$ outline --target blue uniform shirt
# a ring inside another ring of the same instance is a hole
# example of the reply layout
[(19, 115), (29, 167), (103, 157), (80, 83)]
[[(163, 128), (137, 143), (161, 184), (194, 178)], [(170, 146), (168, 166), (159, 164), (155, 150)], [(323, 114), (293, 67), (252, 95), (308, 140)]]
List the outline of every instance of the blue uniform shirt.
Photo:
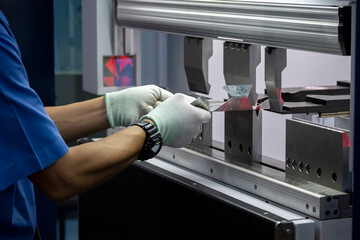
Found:
[(24, 239), (29, 240), (33, 239), (36, 223), (36, 212), (33, 185), (26, 177), (45, 168), (67, 153), (68, 148), (59, 133), (55, 125), (46, 113), (43, 105), (37, 94), (30, 88), (26, 72), (23, 65), (18, 47), (15, 39), (9, 28), (7, 20), (0, 10), (0, 239)]

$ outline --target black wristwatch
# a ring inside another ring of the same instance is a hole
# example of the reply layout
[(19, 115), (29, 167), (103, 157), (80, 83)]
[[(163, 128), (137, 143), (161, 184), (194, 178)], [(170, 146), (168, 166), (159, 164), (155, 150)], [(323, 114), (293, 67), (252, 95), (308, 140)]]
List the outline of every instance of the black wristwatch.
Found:
[(162, 140), (161, 135), (157, 128), (150, 122), (146, 121), (143, 121), (130, 125), (133, 126), (135, 125), (141, 127), (146, 133), (146, 139), (143, 147), (138, 159), (143, 161), (154, 157), (158, 154), (161, 149), (162, 145)]

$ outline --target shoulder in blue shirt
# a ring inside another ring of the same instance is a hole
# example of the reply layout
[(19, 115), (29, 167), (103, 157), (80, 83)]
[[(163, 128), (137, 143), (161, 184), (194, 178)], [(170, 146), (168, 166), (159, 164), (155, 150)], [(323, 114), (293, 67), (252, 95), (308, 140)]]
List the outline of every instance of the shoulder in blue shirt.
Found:
[(0, 217), (0, 239), (32, 239), (36, 223), (35, 207), (33, 185), (26, 177), (45, 168), (67, 153), (68, 148), (59, 133), (55, 125), (46, 113), (43, 104), (34, 90), (30, 88), (26, 72), (22, 62), (19, 49), (5, 17), (0, 10), (0, 107), (1, 111), (0, 118)]

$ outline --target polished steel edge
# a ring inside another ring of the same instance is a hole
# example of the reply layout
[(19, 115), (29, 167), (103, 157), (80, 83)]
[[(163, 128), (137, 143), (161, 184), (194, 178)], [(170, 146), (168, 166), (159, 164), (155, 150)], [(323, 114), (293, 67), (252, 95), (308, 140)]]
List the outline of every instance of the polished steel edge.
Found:
[[(286, 4), (299, 5), (330, 6), (348, 6), (354, 0), (220, 0), (220, 1), (229, 3), (242, 4), (246, 3), (251, 4)], [(202, 3), (207, 4), (215, 2), (219, 2), (219, 1), (219, 0), (181, 0), (184, 2), (192, 3), (190, 2)], [(129, 0), (131, 1), (162, 2), (168, 2), (170, 3), (175, 1), (173, 0)]]
[(348, 194), (317, 184), (290, 176), (285, 176), (284, 172), (254, 163), (244, 163), (234, 164), (185, 148), (177, 149), (164, 147), (157, 157), (159, 159), (173, 163), (216, 180), (240, 189), (302, 213), (318, 219), (333, 219), (345, 217), (342, 212), (348, 214), (350, 202)]
[[(235, 41), (276, 47), (287, 48), (343, 55), (339, 34), (340, 20), (338, 7), (348, 5), (349, 1), (318, 1), (320, 5), (287, 4), (291, 1), (277, 1), (271, 4), (257, 1), (207, 1), (153, 0), (117, 0), (117, 19), (120, 26), (161, 31), (192, 36), (226, 39), (231, 39)], [(331, 2), (336, 5), (326, 5)]]

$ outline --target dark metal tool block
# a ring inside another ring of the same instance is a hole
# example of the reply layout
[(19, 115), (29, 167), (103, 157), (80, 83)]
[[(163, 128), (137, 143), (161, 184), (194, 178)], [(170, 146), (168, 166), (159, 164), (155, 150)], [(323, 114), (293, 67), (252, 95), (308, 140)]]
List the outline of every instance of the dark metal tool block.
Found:
[(266, 87), (268, 94), (270, 106), (271, 110), (281, 112), (283, 107), (284, 100), (282, 98), (282, 76), (282, 72), (285, 68), (287, 64), (287, 54), (286, 49), (281, 49), (269, 47), (265, 47), (265, 81)]
[[(273, 111), (285, 114), (308, 113), (346, 113), (350, 111), (350, 83), (346, 81), (338, 81), (336, 86), (312, 86), (296, 88), (291, 88), (281, 89), (281, 97), (283, 101), (282, 108), (279, 112), (278, 108), (273, 107), (269, 108)], [(264, 91), (269, 95), (270, 105), (271, 103), (271, 96), (274, 98), (272, 95), (276, 94), (276, 90), (270, 88)]]
[(212, 39), (208, 39), (189, 37), (184, 37), (184, 61), (185, 71), (188, 83), (189, 88), (191, 91), (203, 93), (208, 94), (210, 90), (210, 85), (208, 82), (208, 59), (212, 56), (213, 50)]
[[(225, 112), (225, 153), (228, 155), (233, 156), (252, 161), (261, 162), (262, 148), (262, 129), (261, 124), (262, 118), (262, 114), (261, 110), (251, 110), (247, 111), (243, 111)], [(256, 69), (261, 60), (260, 50), (260, 46), (228, 42), (224, 42), (224, 74), (226, 85), (253, 85), (248, 96), (249, 99), (257, 99), (256, 88)]]
[(331, 128), (308, 122), (296, 120), (287, 120), (286, 125), (286, 173), (292, 175), (332, 188), (345, 192), (351, 190), (351, 173), (349, 170), (349, 154), (350, 140), (348, 131), (340, 129)]
[(256, 68), (260, 63), (261, 59), (260, 50), (260, 46), (228, 42), (224, 42), (224, 74), (226, 85), (238, 85), (251, 84), (252, 86), (251, 92), (249, 95), (256, 93)]
[(340, 85), (334, 86), (312, 86), (297, 88), (288, 88), (282, 89), (282, 97), (284, 101), (289, 102), (301, 102), (306, 101), (306, 97), (309, 95), (343, 95), (350, 94), (350, 87), (344, 86), (341, 81), (341, 83), (339, 82)]
[(282, 113), (340, 113), (348, 113), (350, 110), (350, 95), (308, 95), (306, 98), (307, 102), (285, 102)]
[(262, 111), (256, 111), (248, 110), (250, 111), (229, 112), (225, 112), (225, 154), (233, 156), (238, 157), (242, 159), (252, 161), (261, 162), (262, 148)]

